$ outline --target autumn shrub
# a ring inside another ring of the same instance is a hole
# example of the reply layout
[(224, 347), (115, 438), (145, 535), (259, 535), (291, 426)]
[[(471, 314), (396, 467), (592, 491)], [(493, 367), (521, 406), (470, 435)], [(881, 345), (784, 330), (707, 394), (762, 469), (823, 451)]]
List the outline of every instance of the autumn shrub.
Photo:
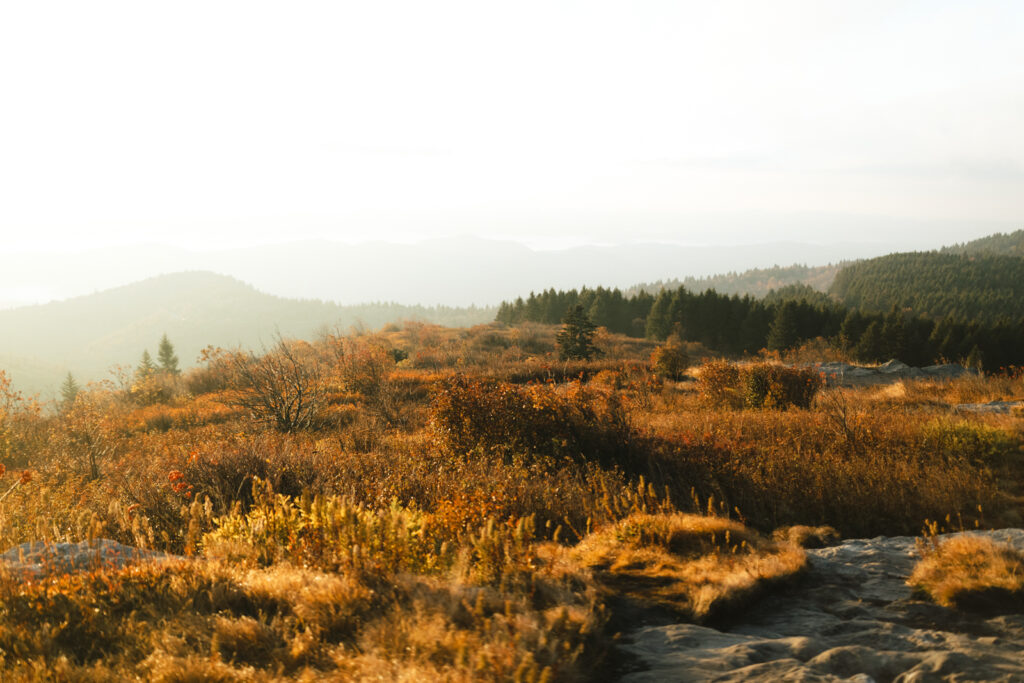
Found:
[(651, 370), (660, 376), (673, 380), (681, 380), (690, 364), (690, 360), (685, 351), (677, 345), (666, 344), (657, 348), (651, 352), (650, 361)]
[(360, 398), (370, 411), (386, 424), (401, 423), (404, 418), (401, 409), (402, 401), (393, 378), (396, 363), (395, 358), (386, 344), (380, 340), (357, 338), (346, 338), (337, 342), (339, 349), (336, 370), (341, 385)]
[(627, 462), (633, 432), (616, 394), (596, 391), (577, 382), (565, 388), (548, 385), (530, 385), (522, 387), (507, 383), (457, 376), (442, 383), (436, 391), (431, 405), (430, 422), (439, 444), (446, 452), (463, 455), (478, 451), (502, 455), (507, 460), (518, 454), (559, 458), (564, 457), (579, 461), (594, 460), (610, 464)]
[(812, 368), (793, 368), (771, 364), (754, 364), (741, 368), (740, 375), (745, 407), (785, 409), (789, 407), (808, 408), (821, 386), (820, 376)]
[(591, 378), (590, 382), (596, 386), (606, 388), (612, 390), (621, 390), (625, 385), (626, 379), (624, 375), (621, 371), (611, 370), (601, 370)]
[(621, 371), (624, 364), (618, 361), (602, 360), (572, 360), (557, 362), (545, 359), (503, 365), (497, 364), (484, 368), (485, 374), (494, 379), (514, 384), (549, 383), (562, 383), (576, 381), (587, 381), (603, 371)]
[(0, 464), (8, 466), (27, 467), (45, 447), (48, 440), (51, 421), (44, 414), (43, 407), (38, 400), (27, 397), (13, 387), (10, 378), (0, 369)]
[(124, 446), (124, 437), (129, 428), (125, 418), (129, 410), (115, 393), (107, 390), (95, 390), (87, 392), (80, 392), (73, 404), (52, 423), (50, 438), (50, 447), (55, 455), (68, 469), (77, 471), (93, 479), (100, 477), (104, 467)]
[(923, 436), (928, 446), (941, 456), (953, 460), (966, 459), (977, 465), (990, 465), (1000, 464), (1019, 454), (1019, 440), (1003, 429), (972, 421), (964, 420), (953, 421), (937, 419), (926, 424), (923, 431)]
[(211, 424), (220, 424), (243, 416), (241, 409), (228, 403), (223, 397), (216, 394), (204, 394), (191, 400), (173, 404), (155, 404), (136, 409), (124, 417), (127, 425), (133, 430), (144, 431), (160, 431), (165, 432), (171, 429), (186, 429)]
[(136, 378), (127, 391), (132, 402), (142, 406), (149, 406), (168, 403), (179, 393), (179, 384), (177, 376), (164, 372), (153, 372)]
[(330, 457), (318, 451), (305, 440), (274, 434), (261, 434), (250, 436), (222, 432), (217, 445), (199, 446), (191, 450), (177, 468), (193, 497), (200, 499), (210, 497), (218, 511), (224, 511), (239, 503), (246, 510), (254, 500), (253, 485), (258, 480), (267, 482), (278, 492), (285, 495), (298, 496), (305, 492), (321, 492), (328, 489), (335, 470)]
[(709, 405), (724, 407), (771, 408), (784, 410), (790, 407), (808, 408), (822, 384), (819, 376), (812, 368), (792, 368), (770, 363), (764, 363), (736, 366), (723, 361), (713, 361), (702, 366), (698, 383), (698, 389)]
[(201, 365), (186, 371), (181, 378), (182, 385), (187, 393), (193, 396), (226, 391), (232, 386), (233, 380), (229, 354), (225, 350), (213, 347), (206, 347), (200, 354)]
[(804, 525), (794, 525), (775, 529), (771, 536), (773, 540), (792, 544), (803, 548), (814, 549), (837, 545), (841, 539), (839, 533), (833, 528), (829, 526), (819, 526), (815, 527)]
[(738, 408), (743, 406), (744, 398), (739, 389), (740, 375), (738, 367), (734, 364), (722, 360), (708, 361), (700, 367), (697, 384), (699, 393), (706, 403), (712, 406)]

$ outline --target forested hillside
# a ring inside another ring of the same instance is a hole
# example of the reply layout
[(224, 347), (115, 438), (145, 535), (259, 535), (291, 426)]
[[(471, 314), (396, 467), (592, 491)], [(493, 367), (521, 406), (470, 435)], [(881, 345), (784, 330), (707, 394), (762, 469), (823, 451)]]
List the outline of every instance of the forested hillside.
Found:
[(869, 312), (886, 312), (893, 307), (937, 320), (948, 316), (961, 321), (977, 321), (991, 323), (1003, 318), (1016, 320), (1024, 316), (1024, 258), (1003, 255), (929, 252), (894, 254), (851, 264), (838, 273), (829, 291), (850, 307)]
[(820, 266), (794, 265), (788, 266), (774, 266), (767, 268), (756, 268), (740, 272), (733, 272), (701, 278), (689, 277), (639, 284), (624, 291), (627, 296), (643, 292), (654, 295), (663, 289), (674, 290), (681, 286), (693, 291), (702, 291), (712, 289), (722, 294), (748, 295), (762, 297), (773, 291), (792, 285), (802, 284), (822, 292), (827, 291), (843, 264), (832, 264)]
[(1024, 256), (1024, 229), (1007, 234), (999, 233), (986, 237), (960, 244), (948, 246), (941, 249), (941, 253), (948, 253), (974, 255), (984, 254)]

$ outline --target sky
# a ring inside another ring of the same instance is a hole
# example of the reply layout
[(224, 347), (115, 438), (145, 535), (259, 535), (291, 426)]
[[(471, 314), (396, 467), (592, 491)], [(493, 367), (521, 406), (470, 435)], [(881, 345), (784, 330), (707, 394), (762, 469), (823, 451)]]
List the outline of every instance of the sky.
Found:
[(1024, 227), (1024, 3), (984, 1), (738, 1), (424, 2), (94, 1), (0, 3), (0, 231), (6, 251), (159, 243), (203, 250), (304, 239), (413, 241), (455, 235), (513, 239), (536, 246), (647, 241), (689, 244), (734, 244), (781, 240), (938, 245)]

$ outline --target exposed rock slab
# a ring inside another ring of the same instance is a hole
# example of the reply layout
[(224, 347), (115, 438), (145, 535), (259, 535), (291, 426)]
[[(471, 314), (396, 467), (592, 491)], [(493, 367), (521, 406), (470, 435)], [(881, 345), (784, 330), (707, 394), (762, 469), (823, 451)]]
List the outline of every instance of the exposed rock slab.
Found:
[(79, 571), (121, 567), (144, 560), (181, 559), (172, 555), (125, 545), (109, 539), (98, 539), (77, 543), (55, 543), (31, 542), (22, 544), (0, 554), (0, 565), (11, 572), (37, 578), (43, 576)]
[[(909, 537), (880, 538), (848, 541), (834, 547), (808, 551), (811, 566), (804, 580), (780, 593), (764, 599), (724, 630), (689, 624), (646, 627), (626, 634), (620, 647), (634, 657), (639, 670), (626, 674), (622, 680), (634, 683), (716, 681), (914, 681), (1024, 681), (1024, 615), (1006, 615), (993, 618), (964, 614), (913, 598), (905, 583), (917, 558), (915, 538)], [(1024, 550), (1024, 529), (975, 532)]]
[(959, 411), (999, 414), (1008, 414), (1019, 410), (1024, 411), (1024, 401), (994, 401), (986, 403), (964, 404), (958, 404), (953, 407)]
[(919, 368), (910, 366), (898, 360), (891, 360), (879, 366), (860, 366), (837, 362), (818, 363), (813, 366), (823, 374), (829, 383), (844, 386), (859, 386), (877, 384), (885, 384), (904, 379), (953, 379), (977, 374), (977, 372), (956, 364), (933, 365)]

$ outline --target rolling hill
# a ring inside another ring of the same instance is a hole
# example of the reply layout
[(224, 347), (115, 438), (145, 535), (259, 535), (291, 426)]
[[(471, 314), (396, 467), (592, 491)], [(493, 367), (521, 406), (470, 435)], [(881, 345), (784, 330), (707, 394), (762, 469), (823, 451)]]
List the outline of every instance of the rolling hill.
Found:
[(175, 346), (183, 366), (191, 365), (201, 349), (209, 345), (257, 348), (270, 343), (277, 332), (289, 337), (310, 338), (323, 329), (346, 329), (354, 325), (373, 329), (390, 322), (413, 319), (452, 325), (469, 325), (493, 320), (494, 309), (408, 306), (385, 303), (345, 306), (321, 301), (289, 299), (266, 294), (234, 278), (202, 271), (164, 275), (86, 296), (45, 304), (0, 311), (0, 368), (8, 372), (18, 389), (50, 398), (66, 372), (71, 371), (81, 382), (105, 378), (112, 365), (136, 364), (145, 348), (153, 352), (161, 335), (166, 333)]
[(973, 255), (979, 255), (986, 254), (1024, 257), (1024, 229), (1008, 233), (996, 233), (990, 236), (960, 244), (948, 246), (941, 249), (942, 253)]
[(775, 266), (768, 268), (755, 268), (740, 272), (734, 271), (723, 274), (704, 277), (690, 277), (637, 285), (626, 290), (625, 294), (629, 296), (642, 291), (654, 295), (663, 289), (674, 290), (682, 285), (694, 293), (712, 289), (721, 294), (762, 297), (773, 291), (796, 285), (806, 285), (820, 292), (826, 292), (837, 274), (847, 262), (820, 266), (811, 266), (795, 264), (790, 266)]
[(871, 312), (884, 313), (892, 307), (934, 319), (949, 317), (963, 321), (994, 322), (1002, 318), (1014, 320), (1024, 318), (1024, 258), (1004, 255), (957, 253), (925, 252), (896, 254), (862, 261), (849, 265), (839, 272), (829, 292), (849, 307)]

